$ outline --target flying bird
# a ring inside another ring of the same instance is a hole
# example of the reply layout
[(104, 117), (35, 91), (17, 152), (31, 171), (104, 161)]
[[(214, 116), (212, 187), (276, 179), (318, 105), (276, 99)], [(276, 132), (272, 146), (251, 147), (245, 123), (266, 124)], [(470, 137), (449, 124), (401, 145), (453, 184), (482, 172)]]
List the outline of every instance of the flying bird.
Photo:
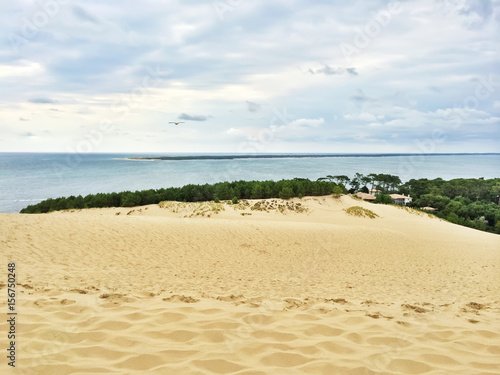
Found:
[(168, 123), (172, 123), (176, 125), (176, 126), (181, 123), (185, 123), (183, 122), (170, 122)]

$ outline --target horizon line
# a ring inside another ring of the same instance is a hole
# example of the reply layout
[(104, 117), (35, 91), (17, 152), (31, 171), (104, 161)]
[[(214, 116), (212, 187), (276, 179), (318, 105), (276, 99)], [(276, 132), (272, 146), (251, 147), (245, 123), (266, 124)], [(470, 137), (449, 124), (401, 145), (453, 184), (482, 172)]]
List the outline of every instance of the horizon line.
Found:
[(273, 152), (255, 153), (221, 152), (138, 152), (122, 152), (118, 151), (108, 152), (72, 152), (50, 151), (0, 151), (0, 154), (51, 154), (74, 155), (94, 155), (117, 154), (127, 154), (131, 155), (140, 154), (144, 155), (151, 154), (159, 155), (157, 154), (174, 155), (180, 154), (193, 155), (240, 155), (248, 156), (257, 155), (329, 155), (333, 156), (340, 155), (364, 155), (368, 156), (375, 155), (402, 156), (406, 156), (419, 155), (423, 156), (456, 155), (500, 155), (498, 152), (457, 152), (435, 153), (408, 153), (400, 152), (390, 153), (386, 152), (382, 153), (371, 152), (367, 153), (356, 152), (346, 153), (316, 152), (307, 152), (303, 153), (299, 152)]

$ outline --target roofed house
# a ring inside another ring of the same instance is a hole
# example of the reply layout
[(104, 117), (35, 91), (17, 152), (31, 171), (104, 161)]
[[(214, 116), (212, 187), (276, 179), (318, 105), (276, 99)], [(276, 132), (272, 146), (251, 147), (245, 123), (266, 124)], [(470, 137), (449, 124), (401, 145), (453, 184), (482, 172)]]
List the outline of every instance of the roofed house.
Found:
[(357, 197), (367, 201), (375, 201), (376, 197), (370, 194), (365, 193), (361, 192), (356, 193), (356, 195)]
[(396, 205), (406, 205), (412, 201), (412, 199), (411, 197), (399, 194), (390, 194), (390, 196)]

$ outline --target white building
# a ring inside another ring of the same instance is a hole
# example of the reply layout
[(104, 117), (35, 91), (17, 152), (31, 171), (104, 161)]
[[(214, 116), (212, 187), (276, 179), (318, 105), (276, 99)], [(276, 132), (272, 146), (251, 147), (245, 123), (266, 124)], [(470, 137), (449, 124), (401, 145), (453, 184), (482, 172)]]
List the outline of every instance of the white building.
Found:
[(408, 196), (397, 194), (390, 194), (390, 196), (394, 202), (395, 204), (402, 205), (406, 205), (412, 201), (412, 198)]

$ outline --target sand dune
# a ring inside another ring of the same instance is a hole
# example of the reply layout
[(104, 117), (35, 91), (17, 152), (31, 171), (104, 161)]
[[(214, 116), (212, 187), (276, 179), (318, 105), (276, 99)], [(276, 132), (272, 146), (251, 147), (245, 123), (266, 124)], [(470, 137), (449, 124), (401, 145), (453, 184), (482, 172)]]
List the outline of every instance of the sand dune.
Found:
[[(237, 206), (220, 203), (168, 203), (146, 207), (98, 209), (59, 212), (43, 215), (0, 215), (0, 253), (4, 265), (15, 260), (17, 267), (18, 347), (17, 368), (11, 371), (2, 355), (2, 373), (43, 374), (349, 374), (500, 374), (500, 236), (460, 227), (415, 211), (367, 203), (345, 196), (338, 200), (330, 197), (242, 202)], [(373, 219), (348, 215), (346, 208), (360, 206), (379, 215)], [(5, 297), (7, 270), (0, 285)], [(0, 344), (8, 348), (6, 334), (1, 335)], [(0, 321), (0, 330), (7, 333), (8, 323)], [(2, 311), (7, 311), (6, 298), (1, 301)]]

